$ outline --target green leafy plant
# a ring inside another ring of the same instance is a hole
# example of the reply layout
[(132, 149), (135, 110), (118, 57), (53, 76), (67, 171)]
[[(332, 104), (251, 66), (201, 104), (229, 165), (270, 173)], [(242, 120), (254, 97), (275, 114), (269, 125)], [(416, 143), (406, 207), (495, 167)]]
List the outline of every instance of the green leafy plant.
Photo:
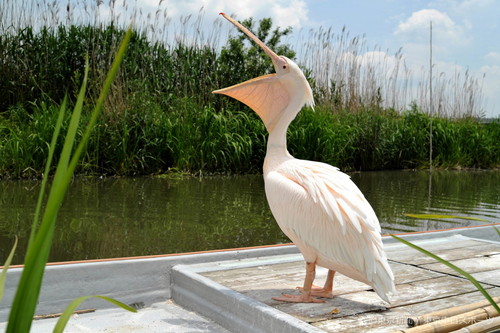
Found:
[[(82, 136), (78, 145), (74, 148), (82, 112), (87, 85), (89, 69), (88, 60), (86, 61), (83, 82), (73, 111), (71, 116), (64, 143), (46, 202), (42, 213), (45, 190), (57, 141), (66, 109), (66, 98), (62, 103), (50, 146), (43, 179), (25, 259), (24, 266), (11, 309), (6, 332), (29, 332), (41, 288), (44, 272), (51, 246), (58, 212), (76, 167), (89, 139), (93, 129), (121, 63), (133, 31), (129, 29), (123, 39), (108, 73), (99, 97), (87, 123), (83, 130)], [(85, 296), (74, 300), (68, 307), (59, 320), (54, 331), (62, 332), (72, 312), (82, 302), (89, 297), (98, 297), (111, 302), (127, 310), (135, 312), (136, 310), (127, 305), (103, 296)], [(13, 253), (12, 251), (0, 276), (0, 287), (3, 291), (3, 281)]]

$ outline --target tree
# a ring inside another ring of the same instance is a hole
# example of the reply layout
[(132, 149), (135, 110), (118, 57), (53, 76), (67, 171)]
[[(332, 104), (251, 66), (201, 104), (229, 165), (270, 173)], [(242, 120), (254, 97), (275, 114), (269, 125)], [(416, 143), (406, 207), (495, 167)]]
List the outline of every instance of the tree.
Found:
[[(228, 42), (222, 49), (218, 61), (218, 77), (220, 78), (219, 87), (225, 87), (230, 86), (253, 78), (268, 73), (274, 72), (274, 68), (270, 59), (260, 47), (254, 43), (242, 32), (238, 30), (238, 35), (229, 38)], [(253, 17), (240, 22), (250, 30), (263, 42), (270, 48), (279, 55), (285, 56), (293, 60), (295, 57), (295, 52), (287, 45), (281, 43), (282, 37), (286, 36), (292, 32), (292, 28), (288, 27), (284, 29), (277, 27), (272, 31), (272, 18), (265, 18), (259, 21), (257, 31), (255, 31)], [(250, 43), (244, 43), (249, 41)]]

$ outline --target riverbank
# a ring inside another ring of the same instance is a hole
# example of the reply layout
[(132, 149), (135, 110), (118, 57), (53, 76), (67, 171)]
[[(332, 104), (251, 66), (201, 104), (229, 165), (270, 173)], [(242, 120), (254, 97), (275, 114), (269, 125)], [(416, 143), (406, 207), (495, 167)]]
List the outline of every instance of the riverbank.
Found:
[[(108, 110), (99, 121), (78, 169), (78, 174), (131, 176), (166, 173), (171, 169), (191, 173), (213, 173), (240, 174), (260, 172), (263, 164), (267, 134), (259, 118), (249, 110), (231, 111), (226, 109), (216, 110), (211, 106), (201, 106), (189, 100), (180, 100), (165, 108), (143, 96), (131, 96), (123, 110)], [(414, 109), (401, 113), (395, 111), (378, 109), (368, 109), (357, 112), (333, 112), (319, 105), (316, 110), (304, 109), (290, 127), (288, 137), (289, 152), (298, 158), (322, 161), (336, 166), (345, 171), (420, 168), (429, 168), (429, 135), (430, 117)], [(12, 107), (0, 114), (0, 178), (39, 178), (42, 173), (58, 110), (57, 104), (39, 103), (25, 107), (21, 106)], [(497, 168), (500, 164), (500, 120), (483, 124), (474, 119), (455, 119), (433, 118), (433, 166), (440, 168)], [(66, 127), (69, 119), (62, 126)]]
[[(218, 49), (220, 33), (204, 38), (197, 35), (186, 22), (182, 28), (200, 38), (192, 45), (183, 40), (168, 43), (147, 39), (148, 30), (134, 32), (127, 54), (87, 149), (76, 172), (81, 175), (128, 176), (163, 174), (172, 170), (194, 174), (241, 174), (261, 172), (265, 150), (267, 134), (261, 120), (245, 106), (227, 97), (211, 94), (212, 90), (232, 85), (273, 70), (269, 59), (238, 36), (230, 36), (225, 45)], [(71, 105), (82, 78), (84, 55), (88, 54), (90, 65), (88, 96), (89, 108), (101, 87), (105, 71), (124, 31), (117, 25), (67, 25), (42, 20), (40, 29), (13, 25), (0, 30), (0, 91), (0, 178), (41, 178), (59, 107), (58, 103), (68, 94)], [(321, 83), (307, 66), (302, 66), (312, 86), (316, 102), (315, 111), (304, 109), (289, 128), (288, 143), (290, 153), (298, 158), (320, 161), (334, 165), (345, 171), (428, 168), (431, 131), (431, 117), (421, 109), (425, 101), (416, 101), (404, 111), (387, 105), (387, 99), (399, 100), (398, 95), (405, 96), (407, 87), (393, 87), (394, 98), (389, 98), (381, 87), (393, 86), (391, 82), (398, 79), (397, 74), (383, 83), (381, 75), (374, 83), (367, 77), (358, 77), (352, 82), (334, 82), (332, 87)], [(477, 116), (475, 97), (481, 95), (474, 84), (463, 85), (469, 87), (460, 92), (461, 99), (471, 95), (468, 100), (472, 103), (465, 114), (457, 111), (458, 118), (437, 114), (432, 119), (433, 168), (498, 168), (500, 164), (500, 119), (483, 123)], [(243, 22), (266, 38), (265, 42), (279, 53), (294, 59), (295, 53), (289, 46), (281, 43), (281, 38), (291, 33), (290, 29), (271, 30), (272, 20), (265, 19), (255, 24), (251, 19)], [(343, 71), (356, 73), (361, 71), (350, 70), (346, 62)], [(359, 89), (363, 87), (372, 92), (365, 96)], [(69, 115), (63, 123), (63, 131), (67, 127)], [(89, 112), (84, 112), (83, 118), (89, 117)]]

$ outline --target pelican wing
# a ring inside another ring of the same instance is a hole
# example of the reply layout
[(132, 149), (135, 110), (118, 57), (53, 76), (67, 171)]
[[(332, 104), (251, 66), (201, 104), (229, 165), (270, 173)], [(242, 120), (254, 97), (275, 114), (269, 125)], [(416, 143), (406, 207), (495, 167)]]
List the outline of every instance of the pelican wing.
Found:
[(372, 208), (361, 192), (348, 176), (332, 166), (323, 163), (291, 159), (266, 175), (266, 192), (272, 212), (281, 228), (299, 248), (307, 261), (316, 261), (321, 265), (371, 285), (387, 301), (387, 293), (394, 291), (392, 271), (388, 265), (381, 239), (379, 222)]

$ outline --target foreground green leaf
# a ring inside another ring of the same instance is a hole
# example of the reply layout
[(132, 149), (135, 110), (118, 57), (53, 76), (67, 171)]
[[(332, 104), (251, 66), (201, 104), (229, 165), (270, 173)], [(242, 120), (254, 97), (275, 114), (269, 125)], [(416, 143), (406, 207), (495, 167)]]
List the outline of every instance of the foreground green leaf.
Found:
[[(89, 68), (87, 59), (86, 63), (83, 82), (72, 114), (61, 153), (40, 225), (37, 231), (32, 233), (26, 255), (23, 270), (11, 309), (6, 333), (26, 333), (30, 331), (32, 320), (38, 300), (42, 283), (45, 268), (51, 248), (55, 227), (58, 212), (80, 157), (83, 152), (91, 132), (122, 61), (131, 36), (131, 31), (129, 28), (120, 46), (107, 77), (96, 105), (91, 115), (91, 119), (86, 126), (82, 139), (72, 154), (83, 106), (86, 90)], [(40, 193), (38, 204), (42, 202), (43, 193)], [(37, 224), (38, 208), (34, 223), (35, 229)], [(44, 175), (45, 182), (48, 176), (47, 171)], [(57, 127), (54, 136), (59, 133)], [(65, 102), (61, 108), (65, 109)], [(55, 144), (49, 148), (54, 149)], [(48, 156), (53, 156), (51, 151)], [(56, 142), (53, 137), (52, 143)], [(61, 116), (62, 110), (59, 115), (60, 120)]]
[[(73, 111), (61, 154), (59, 160), (40, 225), (36, 233), (32, 234), (33, 238), (30, 240), (25, 259), (23, 271), (21, 276), (10, 314), (7, 332), (29, 332), (32, 320), (40, 292), (45, 266), (48, 260), (49, 255), (54, 233), (56, 220), (59, 209), (69, 184), (65, 179), (68, 173), (68, 165), (76, 135), (86, 89), (89, 68), (87, 60), (82, 86), (75, 107)], [(46, 173), (43, 178), (49, 178)]]
[(500, 308), (489, 294), (474, 277), (460, 268), (456, 266), (450, 262), (408, 241), (394, 235), (390, 234), (390, 236), (410, 247), (417, 250), (426, 255), (436, 260), (452, 269), (470, 281), (483, 295), (500, 314)]
[(18, 241), (18, 239), (16, 236), (14, 244), (6, 261), (2, 270), (0, 274), (0, 303), (3, 297), (5, 283), (7, 272), (13, 258)]
[(67, 97), (65, 97), (60, 107), (58, 116), (52, 137), (51, 143), (50, 143), (48, 155), (44, 171), (41, 185), (39, 193), (36, 207), (32, 226), (30, 236), (28, 243), (28, 249), (35, 237), (38, 226), (40, 212), (42, 207), (43, 199), (45, 195), (45, 190), (48, 179), (48, 175), (50, 170), (57, 141), (65, 114), (66, 113)]
[(432, 214), (403, 214), (406, 216), (414, 218), (425, 219), (437, 219), (456, 218), (461, 219), (472, 220), (488, 222), (487, 220), (481, 218), (465, 216), (448, 215)]
[(114, 304), (126, 310), (133, 312), (138, 312), (135, 309), (123, 303), (108, 297), (104, 296), (97, 295), (95, 296), (86, 296), (80, 297), (72, 301), (66, 308), (57, 322), (54, 328), (53, 333), (59, 333), (63, 332), (66, 325), (72, 314), (80, 304), (89, 298), (99, 298)]

